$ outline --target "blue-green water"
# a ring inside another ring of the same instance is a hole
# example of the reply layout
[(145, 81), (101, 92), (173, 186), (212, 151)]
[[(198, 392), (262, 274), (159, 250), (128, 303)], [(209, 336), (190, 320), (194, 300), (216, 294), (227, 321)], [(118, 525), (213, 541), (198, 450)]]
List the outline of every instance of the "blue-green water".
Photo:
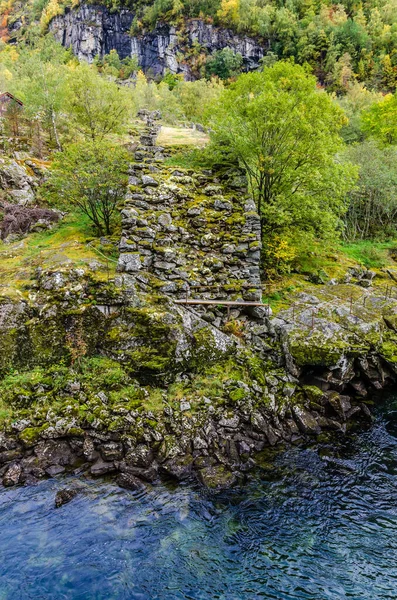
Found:
[(383, 600), (397, 597), (397, 417), (390, 407), (371, 430), (333, 448), (293, 449), (278, 457), (276, 470), (260, 477), (242, 489), (216, 495), (207, 493), (192, 484), (173, 489), (161, 486), (136, 494), (121, 490), (109, 483), (84, 482), (84, 491), (70, 503), (54, 510), (54, 497), (57, 490), (70, 482), (50, 480), (33, 487), (0, 491), (0, 599), (25, 600), (196, 599), (328, 599)]

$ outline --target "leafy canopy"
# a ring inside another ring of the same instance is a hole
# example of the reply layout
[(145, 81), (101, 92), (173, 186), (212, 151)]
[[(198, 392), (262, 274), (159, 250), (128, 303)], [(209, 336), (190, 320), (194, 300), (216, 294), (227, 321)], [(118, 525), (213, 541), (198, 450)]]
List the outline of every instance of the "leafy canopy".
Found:
[(345, 218), (346, 224), (345, 236), (350, 240), (361, 239), (386, 238), (395, 234), (397, 214), (397, 146), (379, 147), (374, 140), (368, 140), (360, 144), (351, 145), (346, 150), (346, 158), (359, 166), (359, 177), (357, 185), (349, 194), (349, 208)]
[(262, 232), (277, 231), (292, 227), (317, 237), (326, 237), (332, 235), (344, 210), (347, 191), (352, 187), (356, 170), (349, 164), (341, 164), (336, 157), (343, 145), (339, 132), (346, 120), (343, 112), (326, 93), (316, 88), (316, 79), (302, 67), (289, 62), (279, 62), (259, 72), (244, 74), (221, 94), (219, 101), (211, 109), (211, 142), (209, 150), (214, 162), (238, 164), (247, 174), (262, 222)]
[(236, 53), (231, 49), (226, 47), (221, 50), (217, 51), (207, 59), (206, 66), (206, 71), (207, 77), (216, 76), (223, 80), (235, 77), (241, 72), (243, 64), (243, 59), (241, 53)]
[(397, 144), (397, 95), (388, 94), (379, 102), (371, 106), (368, 110), (364, 111), (362, 115), (363, 129), (366, 133), (376, 138), (381, 142), (385, 144)]
[(106, 140), (96, 140), (77, 143), (67, 146), (63, 152), (57, 154), (53, 164), (48, 186), (50, 192), (57, 203), (62, 202), (64, 207), (74, 205), (89, 217), (99, 235), (106, 234), (111, 234), (115, 216), (118, 212), (118, 204), (123, 199), (126, 192), (128, 180), (128, 155), (120, 146), (116, 146)]
[(113, 82), (98, 76), (97, 72), (88, 66), (82, 64), (71, 72), (68, 79), (68, 108), (76, 129), (92, 138), (101, 140), (110, 133), (121, 133), (127, 125), (132, 107), (132, 102), (127, 90), (118, 87)]

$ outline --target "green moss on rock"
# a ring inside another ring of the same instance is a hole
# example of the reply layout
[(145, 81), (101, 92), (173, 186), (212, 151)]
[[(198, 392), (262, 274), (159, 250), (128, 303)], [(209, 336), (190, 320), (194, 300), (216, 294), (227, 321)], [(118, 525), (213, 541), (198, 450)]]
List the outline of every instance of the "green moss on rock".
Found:
[(34, 446), (38, 442), (40, 438), (42, 433), (49, 427), (49, 423), (45, 423), (39, 427), (30, 427), (25, 429), (19, 434), (19, 438), (25, 447), (29, 448)]

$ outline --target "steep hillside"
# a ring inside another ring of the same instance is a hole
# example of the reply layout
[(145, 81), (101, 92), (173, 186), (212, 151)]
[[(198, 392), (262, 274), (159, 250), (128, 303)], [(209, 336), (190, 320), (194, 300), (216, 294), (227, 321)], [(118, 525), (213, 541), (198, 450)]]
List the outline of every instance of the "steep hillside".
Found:
[(299, 63), (309, 62), (322, 85), (338, 92), (344, 92), (352, 82), (359, 81), (378, 89), (394, 91), (397, 81), (397, 56), (396, 52), (397, 18), (393, 3), (382, 0), (353, 4), (346, 1), (336, 5), (328, 2), (261, 3), (257, 0), (213, 0), (209, 2), (177, 2), (155, 0), (152, 4), (105, 0), (101, 3), (66, 0), (30, 0), (22, 3), (17, 0), (1, 0), (2, 37), (16, 39), (35, 23), (40, 24), (41, 34), (49, 27), (55, 31), (58, 39), (71, 46), (77, 55), (89, 61), (116, 48), (121, 57), (136, 56), (144, 71), (162, 75), (167, 71), (183, 73), (188, 78), (202, 76), (209, 56), (226, 47), (242, 58), (241, 69), (257, 68), (262, 57), (266, 55), (265, 64), (281, 58), (292, 57)]
[(227, 47), (242, 56), (244, 68), (248, 70), (257, 68), (264, 53), (262, 46), (252, 38), (235, 34), (230, 29), (218, 28), (200, 19), (190, 20), (178, 27), (161, 21), (149, 32), (136, 35), (130, 34), (135, 14), (126, 10), (119, 12), (111, 12), (103, 7), (83, 5), (79, 8), (68, 12), (53, 19), (49, 26), (56, 39), (67, 47), (71, 47), (74, 53), (79, 59), (93, 62), (96, 56), (102, 57), (115, 49), (121, 59), (136, 56), (140, 67), (152, 76), (165, 75), (168, 71), (172, 73), (183, 73), (186, 79), (199, 75), (200, 56), (206, 57)]
[[(247, 472), (261, 460), (257, 453), (275, 444), (304, 441), (329, 431), (347, 432), (358, 423), (369, 423), (373, 390), (379, 390), (396, 381), (396, 304), (388, 273), (351, 268), (346, 275), (339, 264), (339, 279), (329, 286), (309, 285), (303, 280), (284, 297), (284, 309), (272, 318), (269, 306), (240, 306), (242, 299), (260, 300), (258, 217), (240, 182), (227, 177), (223, 182), (211, 172), (172, 168), (163, 161), (170, 149), (157, 146), (158, 115), (142, 112), (146, 125), (134, 123), (141, 139), (131, 147), (128, 190), (120, 208), (122, 219), (117, 272), (114, 258), (102, 246), (114, 246), (115, 237), (91, 242), (84, 225), (70, 218), (49, 231), (31, 234), (0, 246), (2, 263), (0, 298), (0, 449), (0, 476), (7, 487), (78, 469), (94, 476), (117, 474), (119, 485), (135, 490), (162, 477), (184, 480), (194, 474), (209, 488), (223, 488), (245, 479)], [(213, 301), (212, 307), (188, 305), (186, 296)], [(224, 299), (238, 303), (228, 309)]]

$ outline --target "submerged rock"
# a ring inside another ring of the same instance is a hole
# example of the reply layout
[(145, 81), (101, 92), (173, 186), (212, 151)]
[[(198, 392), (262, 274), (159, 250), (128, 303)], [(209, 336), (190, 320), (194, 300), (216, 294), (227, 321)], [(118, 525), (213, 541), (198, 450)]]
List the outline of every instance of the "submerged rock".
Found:
[(206, 487), (212, 489), (226, 489), (232, 487), (237, 482), (237, 478), (236, 474), (227, 469), (224, 465), (215, 465), (206, 467), (198, 472), (198, 478), (201, 483)]

